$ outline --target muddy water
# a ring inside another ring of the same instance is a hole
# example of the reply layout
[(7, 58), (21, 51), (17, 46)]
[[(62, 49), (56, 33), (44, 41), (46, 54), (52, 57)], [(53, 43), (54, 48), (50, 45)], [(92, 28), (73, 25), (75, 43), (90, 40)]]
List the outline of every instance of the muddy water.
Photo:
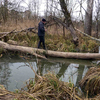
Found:
[(79, 86), (78, 82), (83, 78), (85, 74), (91, 66), (94, 66), (92, 65), (98, 61), (89, 60), (85, 60), (69, 59), (53, 58), (48, 58), (48, 60), (38, 59), (32, 58), (28, 60), (27, 60), (22, 57), (23, 58), (12, 56), (14, 57), (2, 56), (4, 57), (0, 58), (0, 84), (3, 84), (6, 88), (7, 89), (11, 91), (14, 91), (16, 89), (21, 89), (24, 85), (25, 87), (25, 82), (30, 78), (35, 78), (35, 74), (34, 73), (31, 69), (29, 65), (29, 63), (31, 64), (35, 71), (41, 75), (45, 74), (49, 71), (51, 71), (58, 75), (61, 78), (59, 79), (66, 82), (70, 82), (74, 83), (75, 86), (79, 87)]

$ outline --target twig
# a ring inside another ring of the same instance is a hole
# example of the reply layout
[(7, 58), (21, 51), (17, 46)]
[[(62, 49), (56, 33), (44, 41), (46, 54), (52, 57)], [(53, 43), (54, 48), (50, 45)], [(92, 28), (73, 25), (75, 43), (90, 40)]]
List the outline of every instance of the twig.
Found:
[(29, 61), (28, 63), (30, 67), (38, 78), (41, 79), (43, 78), (37, 74), (30, 63)]

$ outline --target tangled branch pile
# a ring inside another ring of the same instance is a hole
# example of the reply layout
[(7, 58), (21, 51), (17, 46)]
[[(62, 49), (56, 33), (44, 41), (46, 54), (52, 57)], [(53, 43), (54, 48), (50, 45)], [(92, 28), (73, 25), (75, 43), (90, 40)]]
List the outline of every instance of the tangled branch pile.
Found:
[(98, 68), (92, 67), (92, 69), (91, 67), (87, 73), (86, 73), (85, 77), (81, 80), (79, 84), (80, 84), (80, 86), (83, 91), (91, 96), (92, 96), (96, 95), (100, 93), (100, 68)]

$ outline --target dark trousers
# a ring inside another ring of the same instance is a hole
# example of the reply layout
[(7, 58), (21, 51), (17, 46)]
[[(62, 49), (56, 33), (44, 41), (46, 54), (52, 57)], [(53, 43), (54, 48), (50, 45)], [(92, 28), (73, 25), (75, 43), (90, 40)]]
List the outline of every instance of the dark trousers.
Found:
[(40, 40), (38, 44), (38, 48), (40, 48), (42, 42), (43, 45), (43, 48), (46, 49), (45, 46), (45, 41), (44, 36), (39, 36), (39, 40)]

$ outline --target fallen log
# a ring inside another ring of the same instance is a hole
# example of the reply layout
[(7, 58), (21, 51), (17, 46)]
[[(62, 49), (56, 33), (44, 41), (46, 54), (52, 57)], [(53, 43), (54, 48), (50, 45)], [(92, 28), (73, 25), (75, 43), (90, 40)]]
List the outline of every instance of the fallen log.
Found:
[(0, 35), (7, 34), (10, 32), (0, 32)]
[(40, 58), (47, 59), (46, 57), (36, 54), (33, 48), (29, 47), (25, 47), (21, 46), (11, 45), (2, 41), (0, 41), (0, 48), (1, 48), (12, 51), (18, 51), (26, 53), (28, 53), (35, 56)]
[(46, 50), (34, 48), (30, 47), (18, 46), (8, 44), (4, 42), (0, 41), (0, 47), (5, 49), (8, 50), (14, 51), (18, 51), (31, 54), (36, 56), (39, 57), (47, 59), (44, 57), (43, 57), (40, 55), (38, 54), (45, 54), (43, 55), (54, 57), (67, 58), (82, 59), (100, 59), (100, 54), (98, 53), (82, 53), (68, 52), (64, 52), (56, 51)]
[(96, 42), (100, 42), (100, 39), (98, 39), (87, 34), (76, 28), (75, 28), (77, 31), (86, 36), (93, 40), (98, 41)]
[(14, 33), (16, 35), (21, 32), (26, 32), (30, 31), (28, 32), (38, 33), (32, 30), (33, 29), (38, 29), (34, 27), (31, 28), (29, 28), (23, 29), (19, 31), (15, 31), (15, 29), (10, 32), (0, 32), (0, 35), (2, 35), (0, 38), (1, 39), (8, 35), (9, 34)]
[(0, 38), (1, 39), (9, 34), (13, 33), (15, 30), (10, 31), (12, 32), (4, 32), (6, 33), (2, 36)]

